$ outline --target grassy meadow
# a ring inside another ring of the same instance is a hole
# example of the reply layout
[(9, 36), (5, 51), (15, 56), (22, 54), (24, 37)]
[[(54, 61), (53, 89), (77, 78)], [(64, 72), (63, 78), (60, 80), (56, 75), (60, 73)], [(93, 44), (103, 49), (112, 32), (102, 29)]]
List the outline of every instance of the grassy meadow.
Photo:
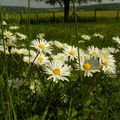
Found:
[[(118, 19), (119, 21), (119, 15), (118, 10), (106, 11), (101, 11), (97, 10), (95, 16), (95, 10), (87, 11), (82, 10), (78, 10), (76, 13), (78, 22), (91, 21), (99, 21), (103, 20), (101, 21), (110, 20), (114, 20)], [(53, 11), (37, 12), (31, 12), (30, 15), (30, 20), (31, 24), (52, 23), (63, 23), (64, 21), (64, 15), (63, 11), (57, 11), (51, 10)], [(14, 23), (19, 24), (27, 23), (28, 17), (27, 12), (17, 12), (19, 13), (13, 12), (5, 12), (7, 11), (3, 12), (4, 16), (3, 18), (5, 21), (9, 21), (9, 23), (16, 24)], [(70, 11), (70, 18), (69, 22), (74, 22), (74, 15), (72, 11)]]
[[(20, 23), (20, 14), (16, 13), (2, 15), (3, 20), (5, 20), (6, 24), (1, 21), (0, 44), (0, 120), (119, 120), (120, 116), (119, 112), (120, 108), (120, 59), (120, 20), (116, 18), (116, 11), (108, 11), (97, 12), (97, 16), (96, 21), (88, 21), (90, 18), (94, 19), (94, 12), (88, 11), (83, 11), (75, 13), (83, 19), (80, 22), (78, 17), (77, 29), (74, 22), (64, 23), (63, 20), (63, 13), (55, 13), (56, 17), (56, 22), (50, 22), (53, 18), (53, 13), (42, 13), (36, 14), (31, 13), (29, 18), (33, 21), (30, 25), (25, 22)], [(62, 60), (56, 56), (61, 52), (66, 60)], [(23, 21), (28, 21), (28, 16), (23, 13)], [(46, 63), (42, 63), (44, 57)], [(39, 21), (37, 21), (37, 17), (39, 17)], [(112, 40), (114, 36), (116, 40)], [(43, 46), (35, 46), (39, 44)], [(15, 28), (16, 25), (20, 28)], [(74, 55), (76, 51), (76, 55)]]

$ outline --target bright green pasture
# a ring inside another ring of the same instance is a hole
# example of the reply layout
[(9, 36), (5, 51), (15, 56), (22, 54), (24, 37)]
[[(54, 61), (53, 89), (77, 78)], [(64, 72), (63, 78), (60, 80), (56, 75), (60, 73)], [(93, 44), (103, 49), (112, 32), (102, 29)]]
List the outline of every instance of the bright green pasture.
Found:
[[(91, 35), (91, 41), (87, 41), (84, 45), (84, 46), (93, 45), (97, 46), (101, 48), (103, 47), (114, 46), (112, 39), (113, 36), (119, 36), (120, 34), (120, 22), (116, 20), (110, 20), (112, 21), (101, 22), (103, 21), (95, 22), (82, 22), (77, 24), (78, 34), (78, 39), (80, 42), (81, 38), (80, 36), (83, 34)], [(70, 44), (76, 44), (75, 37), (75, 32), (74, 23), (62, 23), (58, 24), (47, 24), (31, 25), (30, 28), (30, 33), (31, 39), (34, 39), (38, 33), (45, 33), (46, 36), (44, 37), (48, 40), (58, 40), (62, 42), (66, 42)], [(106, 37), (103, 40), (95, 39), (92, 35), (95, 33), (101, 33), (101, 34)], [(21, 25), (20, 30), (22, 32), (26, 34), (29, 34), (25, 31), (27, 30), (27, 25)]]

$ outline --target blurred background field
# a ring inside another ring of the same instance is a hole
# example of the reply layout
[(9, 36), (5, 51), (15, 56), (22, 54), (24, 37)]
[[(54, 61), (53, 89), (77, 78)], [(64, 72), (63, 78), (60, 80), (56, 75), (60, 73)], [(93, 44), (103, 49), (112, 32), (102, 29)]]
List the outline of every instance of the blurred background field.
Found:
[[(116, 4), (103, 4), (99, 5), (85, 6), (81, 6), (76, 8), (77, 10), (76, 15), (77, 13), (77, 18), (78, 22), (91, 21), (99, 21), (112, 20), (116, 19), (119, 20), (119, 16), (120, 5), (115, 3)], [(63, 8), (45, 8), (47, 9), (40, 8), (42, 9), (35, 8), (31, 8), (30, 11), (30, 18), (31, 24), (50, 23), (60, 23), (64, 22), (64, 13)], [(7, 21), (9, 21), (9, 23), (14, 23), (19, 24), (28, 22), (27, 21), (27, 8), (23, 7), (11, 7), (5, 6), (1, 9), (3, 9), (4, 18), (3, 19)], [(70, 7), (69, 20), (69, 22), (73, 22), (74, 20), (74, 15), (72, 7)]]

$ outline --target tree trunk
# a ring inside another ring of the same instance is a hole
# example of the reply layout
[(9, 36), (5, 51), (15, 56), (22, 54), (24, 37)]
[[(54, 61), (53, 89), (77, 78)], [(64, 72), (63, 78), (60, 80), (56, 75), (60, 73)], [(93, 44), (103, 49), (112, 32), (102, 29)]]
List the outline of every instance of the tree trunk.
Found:
[(68, 22), (69, 20), (69, 10), (70, 0), (64, 0), (64, 22)]

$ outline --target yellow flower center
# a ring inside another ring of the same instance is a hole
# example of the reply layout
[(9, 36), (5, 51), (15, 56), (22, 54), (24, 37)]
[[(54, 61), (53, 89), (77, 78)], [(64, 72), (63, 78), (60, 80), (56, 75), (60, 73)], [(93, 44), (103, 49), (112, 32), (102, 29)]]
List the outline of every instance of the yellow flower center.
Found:
[(45, 49), (45, 45), (43, 44), (39, 44), (39, 46), (38, 47), (43, 50)]
[(107, 61), (103, 61), (102, 64), (106, 66), (110, 63), (106, 60)]
[(91, 65), (89, 63), (85, 63), (83, 66), (84, 69), (89, 70), (91, 69)]
[(58, 68), (57, 68), (53, 70), (53, 73), (56, 75), (60, 75), (61, 74), (61, 70)]
[(29, 62), (29, 58), (25, 58), (25, 62)]
[(60, 56), (59, 60), (60, 59), (64, 59), (64, 56)]
[(92, 54), (95, 55), (97, 54), (96, 51), (93, 51)]
[(75, 51), (72, 50), (68, 53), (73, 56), (74, 54), (75, 56)]
[(10, 33), (6, 33), (5, 37), (6, 36), (8, 38), (10, 38), (12, 34)]
[(17, 50), (15, 50), (15, 53), (19, 54), (19, 51)]
[(105, 58), (107, 57), (107, 54), (106, 53), (102, 53), (102, 57)]
[(44, 60), (42, 56), (38, 57), (39, 62), (40, 61), (43, 61)]

